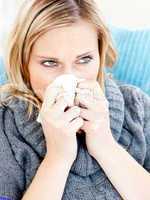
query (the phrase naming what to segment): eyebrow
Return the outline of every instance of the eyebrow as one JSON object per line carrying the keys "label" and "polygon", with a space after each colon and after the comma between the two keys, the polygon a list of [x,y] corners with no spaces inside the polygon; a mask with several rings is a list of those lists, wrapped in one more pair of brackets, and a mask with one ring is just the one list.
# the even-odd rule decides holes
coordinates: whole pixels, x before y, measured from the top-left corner
{"label": "eyebrow", "polygon": [[[36,55],[36,57],[46,59],[52,58],[51,59],[57,60],[59,59],[54,57],[48,56],[44,56]],[[77,56],[76,58],[79,58],[87,55],[93,52],[94,51],[91,51],[87,52]]]}

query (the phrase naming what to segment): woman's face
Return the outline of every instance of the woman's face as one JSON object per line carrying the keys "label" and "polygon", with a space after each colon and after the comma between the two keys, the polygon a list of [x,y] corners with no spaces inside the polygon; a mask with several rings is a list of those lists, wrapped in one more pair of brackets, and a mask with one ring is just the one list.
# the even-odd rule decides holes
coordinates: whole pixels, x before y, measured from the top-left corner
{"label": "woman's face", "polygon": [[100,62],[97,32],[92,25],[85,21],[81,20],[71,26],[62,27],[55,29],[49,31],[40,37],[35,43],[32,49],[29,62],[29,66],[30,79],[32,88],[37,96],[43,101],[44,93],[47,86],[58,76],[64,74],[73,74],[79,78],[83,78],[87,79],[96,80],[99,68]]}

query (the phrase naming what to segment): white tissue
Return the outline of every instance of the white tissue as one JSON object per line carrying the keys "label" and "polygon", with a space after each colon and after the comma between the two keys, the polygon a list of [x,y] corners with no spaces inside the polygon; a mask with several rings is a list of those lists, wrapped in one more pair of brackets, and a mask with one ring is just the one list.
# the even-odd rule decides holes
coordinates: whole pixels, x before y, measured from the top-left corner
{"label": "white tissue", "polygon": [[[65,75],[58,76],[51,84],[51,86],[58,87],[60,87],[62,89],[60,93],[58,95],[56,99],[56,101],[58,97],[59,98],[63,93],[64,97],[68,103],[68,106],[73,106],[74,104],[75,92],[77,85],[77,83],[82,81],[86,79],[77,78],[76,76],[75,76],[71,74],[63,74]],[[40,124],[41,123],[40,112],[37,119],[37,120]]]}

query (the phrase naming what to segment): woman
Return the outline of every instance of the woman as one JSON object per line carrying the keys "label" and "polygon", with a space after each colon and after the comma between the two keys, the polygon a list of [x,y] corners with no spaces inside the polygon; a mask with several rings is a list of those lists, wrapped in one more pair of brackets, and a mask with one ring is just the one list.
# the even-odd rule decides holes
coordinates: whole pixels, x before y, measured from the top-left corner
{"label": "woman", "polygon": [[[150,200],[150,195],[149,187],[150,183],[149,173],[150,169],[150,98],[136,87],[125,85],[119,85],[104,73],[104,66],[112,66],[116,59],[116,53],[112,45],[109,31],[101,19],[95,5],[92,0],[48,0],[25,1],[21,9],[9,42],[8,65],[8,73],[9,83],[1,88],[0,128],[0,193],[1,199],[14,200],[38,200],[42,199],[85,200],[103,199],[112,200],[122,199],[131,200]],[[56,101],[56,89],[48,86],[55,78],[63,74],[72,74],[79,78],[83,78],[86,80],[78,84],[77,93],[75,99],[75,105],[67,109],[67,104],[63,95]],[[36,121],[39,111],[41,111],[42,120],[41,124]],[[52,101],[52,106],[46,98],[45,94],[50,94]],[[91,94],[95,92],[95,99]]]}

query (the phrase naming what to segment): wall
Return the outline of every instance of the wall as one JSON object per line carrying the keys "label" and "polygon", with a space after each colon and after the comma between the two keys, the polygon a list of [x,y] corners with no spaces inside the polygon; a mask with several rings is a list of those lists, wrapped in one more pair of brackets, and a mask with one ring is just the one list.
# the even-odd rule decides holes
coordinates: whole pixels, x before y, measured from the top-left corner
{"label": "wall", "polygon": [[[137,29],[150,28],[150,10],[149,12],[150,5],[150,0],[95,0],[98,5],[99,9],[101,10],[103,15],[106,22],[119,27],[122,27],[130,29]],[[7,40],[7,36],[14,20],[18,10],[23,0],[0,0],[0,51],[0,55],[3,54],[4,47],[5,45],[5,41]]]}

